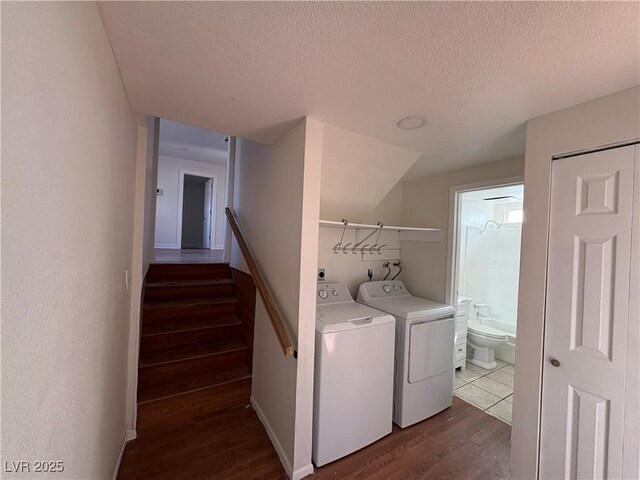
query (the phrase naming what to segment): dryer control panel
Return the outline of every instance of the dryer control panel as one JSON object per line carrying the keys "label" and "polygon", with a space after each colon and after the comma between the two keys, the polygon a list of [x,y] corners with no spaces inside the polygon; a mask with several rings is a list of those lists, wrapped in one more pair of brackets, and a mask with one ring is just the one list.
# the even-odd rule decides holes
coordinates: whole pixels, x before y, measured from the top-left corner
{"label": "dryer control panel", "polygon": [[358,299],[362,298],[365,303],[373,299],[385,298],[395,296],[403,296],[410,295],[402,281],[396,280],[391,281],[389,280],[378,281],[366,282],[360,285]]}

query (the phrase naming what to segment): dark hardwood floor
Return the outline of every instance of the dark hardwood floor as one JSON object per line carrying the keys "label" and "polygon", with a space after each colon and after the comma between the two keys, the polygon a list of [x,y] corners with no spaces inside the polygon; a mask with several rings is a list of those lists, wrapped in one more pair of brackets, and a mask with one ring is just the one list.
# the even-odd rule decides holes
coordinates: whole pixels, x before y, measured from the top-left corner
{"label": "dark hardwood floor", "polygon": [[[307,478],[316,480],[359,479],[385,480],[504,479],[509,478],[510,440],[511,429],[508,425],[455,397],[452,407],[428,420],[403,430],[395,426],[393,433],[369,447],[321,468]],[[261,423],[251,407],[240,406],[197,417],[163,428],[143,428],[138,439],[127,447],[119,479],[231,479],[235,480],[268,479],[287,479],[286,475]]]}
{"label": "dark hardwood floor", "polygon": [[391,434],[374,444],[351,455],[316,470],[315,474],[307,478],[316,480],[339,479],[393,480],[498,479],[509,479],[511,427],[454,396],[452,407],[429,419],[405,429],[395,426]]}
{"label": "dark hardwood floor", "polygon": [[238,405],[209,414],[195,417],[160,428],[143,428],[138,438],[127,446],[118,479],[149,479],[176,480],[223,479],[243,480],[254,479],[287,479],[286,475],[265,431],[253,409],[244,405]]}
{"label": "dark hardwood floor", "polygon": [[[190,480],[213,479],[223,480],[286,479],[286,474],[261,422],[248,403],[250,398],[255,288],[251,277],[224,264],[152,264],[146,278],[138,379],[137,438],[126,446],[119,472],[118,479]],[[407,429],[395,427],[392,433],[369,447],[321,468],[307,478],[318,480],[356,479],[388,480],[433,479],[505,479],[509,477],[510,426],[454,396],[452,408]]]}

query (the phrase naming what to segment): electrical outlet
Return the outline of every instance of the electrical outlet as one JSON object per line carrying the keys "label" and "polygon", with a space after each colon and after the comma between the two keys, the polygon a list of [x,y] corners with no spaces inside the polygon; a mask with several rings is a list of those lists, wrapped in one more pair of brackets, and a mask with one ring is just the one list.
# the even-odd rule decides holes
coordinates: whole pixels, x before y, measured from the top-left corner
{"label": "electrical outlet", "polygon": [[319,282],[323,282],[325,279],[325,269],[323,268],[319,268],[318,270],[317,279]]}

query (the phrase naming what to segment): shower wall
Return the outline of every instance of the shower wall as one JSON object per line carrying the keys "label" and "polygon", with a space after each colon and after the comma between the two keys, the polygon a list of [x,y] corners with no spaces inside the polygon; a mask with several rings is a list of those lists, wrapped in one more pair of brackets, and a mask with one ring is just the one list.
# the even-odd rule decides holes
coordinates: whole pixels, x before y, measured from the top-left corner
{"label": "shower wall", "polygon": [[[499,201],[487,201],[482,199],[490,196],[481,192],[469,192],[463,194],[461,204],[460,244],[459,295],[472,298],[472,304],[485,303],[490,307],[482,311],[493,318],[507,323],[514,335],[517,321],[517,308],[521,229],[521,223],[516,220],[522,208],[521,200],[507,199]],[[516,212],[511,214],[511,223],[507,222],[510,212]],[[476,310],[472,308],[472,317],[476,316]],[[491,189],[492,193],[499,189]]]}

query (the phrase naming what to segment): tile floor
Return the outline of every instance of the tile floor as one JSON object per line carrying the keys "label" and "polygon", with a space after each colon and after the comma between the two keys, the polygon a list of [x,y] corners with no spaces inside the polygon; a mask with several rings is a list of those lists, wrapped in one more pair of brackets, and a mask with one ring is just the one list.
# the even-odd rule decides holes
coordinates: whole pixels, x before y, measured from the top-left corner
{"label": "tile floor", "polygon": [[467,362],[465,371],[456,370],[454,382],[454,394],[463,400],[511,425],[514,375],[514,366],[497,359],[498,367],[493,370],[487,370]]}

